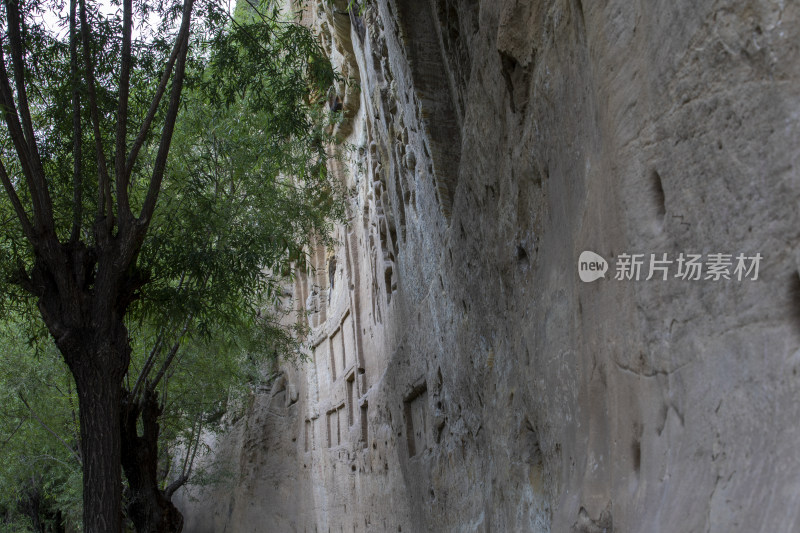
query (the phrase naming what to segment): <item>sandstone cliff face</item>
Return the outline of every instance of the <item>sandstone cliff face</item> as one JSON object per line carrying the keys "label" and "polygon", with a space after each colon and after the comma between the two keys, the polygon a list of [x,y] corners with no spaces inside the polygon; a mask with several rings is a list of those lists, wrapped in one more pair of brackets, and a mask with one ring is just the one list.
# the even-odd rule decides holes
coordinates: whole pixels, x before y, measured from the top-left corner
{"label": "sandstone cliff face", "polygon": [[[351,163],[334,168],[349,187],[350,225],[340,229],[338,249],[312,251],[316,271],[301,274],[293,292],[313,328],[307,365],[286,368],[282,384],[255,399],[252,413],[218,449],[236,465],[237,486],[184,506],[189,531],[293,531],[780,532],[800,530],[800,255],[800,3],[780,0],[678,0],[654,2],[558,0],[369,0],[361,17],[347,13],[347,0],[310,5],[306,20],[317,26],[332,57],[354,83],[337,88],[347,119],[338,133],[355,147]],[[656,278],[638,281],[615,280],[613,259],[625,254],[678,254],[762,254],[758,280],[689,280]],[[611,261],[606,279],[584,284],[578,277],[578,256],[589,249]]]}

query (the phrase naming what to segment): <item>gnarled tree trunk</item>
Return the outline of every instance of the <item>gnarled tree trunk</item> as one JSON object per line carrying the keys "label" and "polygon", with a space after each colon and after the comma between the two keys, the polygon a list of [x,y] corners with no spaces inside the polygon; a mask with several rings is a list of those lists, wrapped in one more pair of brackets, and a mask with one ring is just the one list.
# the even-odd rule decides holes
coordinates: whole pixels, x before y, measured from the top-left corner
{"label": "gnarled tree trunk", "polygon": [[[159,428],[158,419],[162,411],[155,392],[147,388],[140,400],[132,398],[125,392],[122,402],[121,424],[122,446],[122,466],[128,481],[128,494],[127,513],[139,533],[180,533],[183,527],[183,517],[165,493],[159,488],[158,471],[158,446]],[[141,415],[143,432],[139,437],[136,422]]]}

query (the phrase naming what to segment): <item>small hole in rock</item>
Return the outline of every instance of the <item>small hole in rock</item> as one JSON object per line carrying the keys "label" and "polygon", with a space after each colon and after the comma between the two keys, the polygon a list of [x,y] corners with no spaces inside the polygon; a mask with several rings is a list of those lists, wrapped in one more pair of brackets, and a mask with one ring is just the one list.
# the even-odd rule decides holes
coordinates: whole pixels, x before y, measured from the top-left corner
{"label": "small hole in rock", "polygon": [[528,255],[524,247],[518,245],[516,248],[516,256],[518,261],[521,262],[527,262],[528,260]]}
{"label": "small hole in rock", "polygon": [[663,224],[664,218],[666,214],[665,194],[661,177],[657,171],[653,170],[651,177],[651,191],[654,207],[656,217],[659,224]]}

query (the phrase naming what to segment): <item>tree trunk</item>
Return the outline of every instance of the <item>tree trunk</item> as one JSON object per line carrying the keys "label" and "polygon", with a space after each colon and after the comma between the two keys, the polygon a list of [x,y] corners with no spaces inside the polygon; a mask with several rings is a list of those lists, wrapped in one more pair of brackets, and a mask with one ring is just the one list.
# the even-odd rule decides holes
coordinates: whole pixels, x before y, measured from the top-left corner
{"label": "tree trunk", "polygon": [[117,533],[121,531],[121,514],[120,425],[119,421],[120,407],[120,380],[114,378],[112,372],[104,372],[107,362],[98,357],[87,358],[73,369],[79,400],[81,451],[83,462],[83,523],[84,533]]}
{"label": "tree trunk", "polygon": [[[183,526],[183,516],[159,487],[158,470],[158,438],[160,429],[158,419],[162,411],[155,392],[147,388],[140,403],[134,398],[124,397],[122,404],[122,465],[127,479],[129,488],[127,510],[128,514],[138,533],[180,533]],[[142,437],[138,435],[137,421],[141,415],[143,431]]]}
{"label": "tree trunk", "polygon": [[74,378],[78,395],[80,426],[80,447],[83,470],[83,533],[121,533],[122,507],[120,424],[120,406],[123,378],[128,368],[131,350],[123,318],[134,293],[144,283],[135,273],[128,272],[124,262],[118,261],[114,254],[116,243],[112,241],[103,243],[112,251],[100,255],[82,245],[62,245],[47,240],[37,252],[37,259],[29,280],[24,283],[26,290],[37,296],[42,317]]}
{"label": "tree trunk", "polygon": [[120,405],[123,377],[128,367],[130,352],[127,330],[121,320],[108,313],[100,319],[82,321],[89,324],[91,328],[81,329],[75,328],[55,340],[75,379],[79,403],[81,451],[83,471],[83,533],[117,533],[121,531],[122,516],[121,501],[122,493],[120,460],[121,456],[120,435]]}

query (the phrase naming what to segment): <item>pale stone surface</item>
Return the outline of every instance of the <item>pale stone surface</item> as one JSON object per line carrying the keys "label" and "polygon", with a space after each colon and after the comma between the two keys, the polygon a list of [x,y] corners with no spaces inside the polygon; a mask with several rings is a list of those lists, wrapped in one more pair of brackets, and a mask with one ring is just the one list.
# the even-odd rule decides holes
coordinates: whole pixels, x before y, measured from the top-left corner
{"label": "pale stone surface", "polygon": [[[338,172],[353,192],[349,202],[352,224],[339,230],[340,247],[312,253],[317,272],[300,276],[294,296],[310,313],[312,361],[300,368],[286,367],[284,393],[256,396],[251,413],[217,449],[239,466],[236,487],[185,505],[188,531],[296,531],[779,532],[800,530],[800,283],[797,247],[800,242],[800,56],[800,3],[768,0],[680,0],[653,2],[557,0],[377,0],[368,2],[363,18],[343,16],[346,0],[312,6],[306,18],[317,25],[334,60],[359,80],[360,90],[338,87],[349,120],[338,132],[356,147],[353,163]],[[586,285],[577,277],[577,257],[590,249],[609,259],[623,253],[762,253],[759,281],[614,281],[613,264],[605,279]]]}

